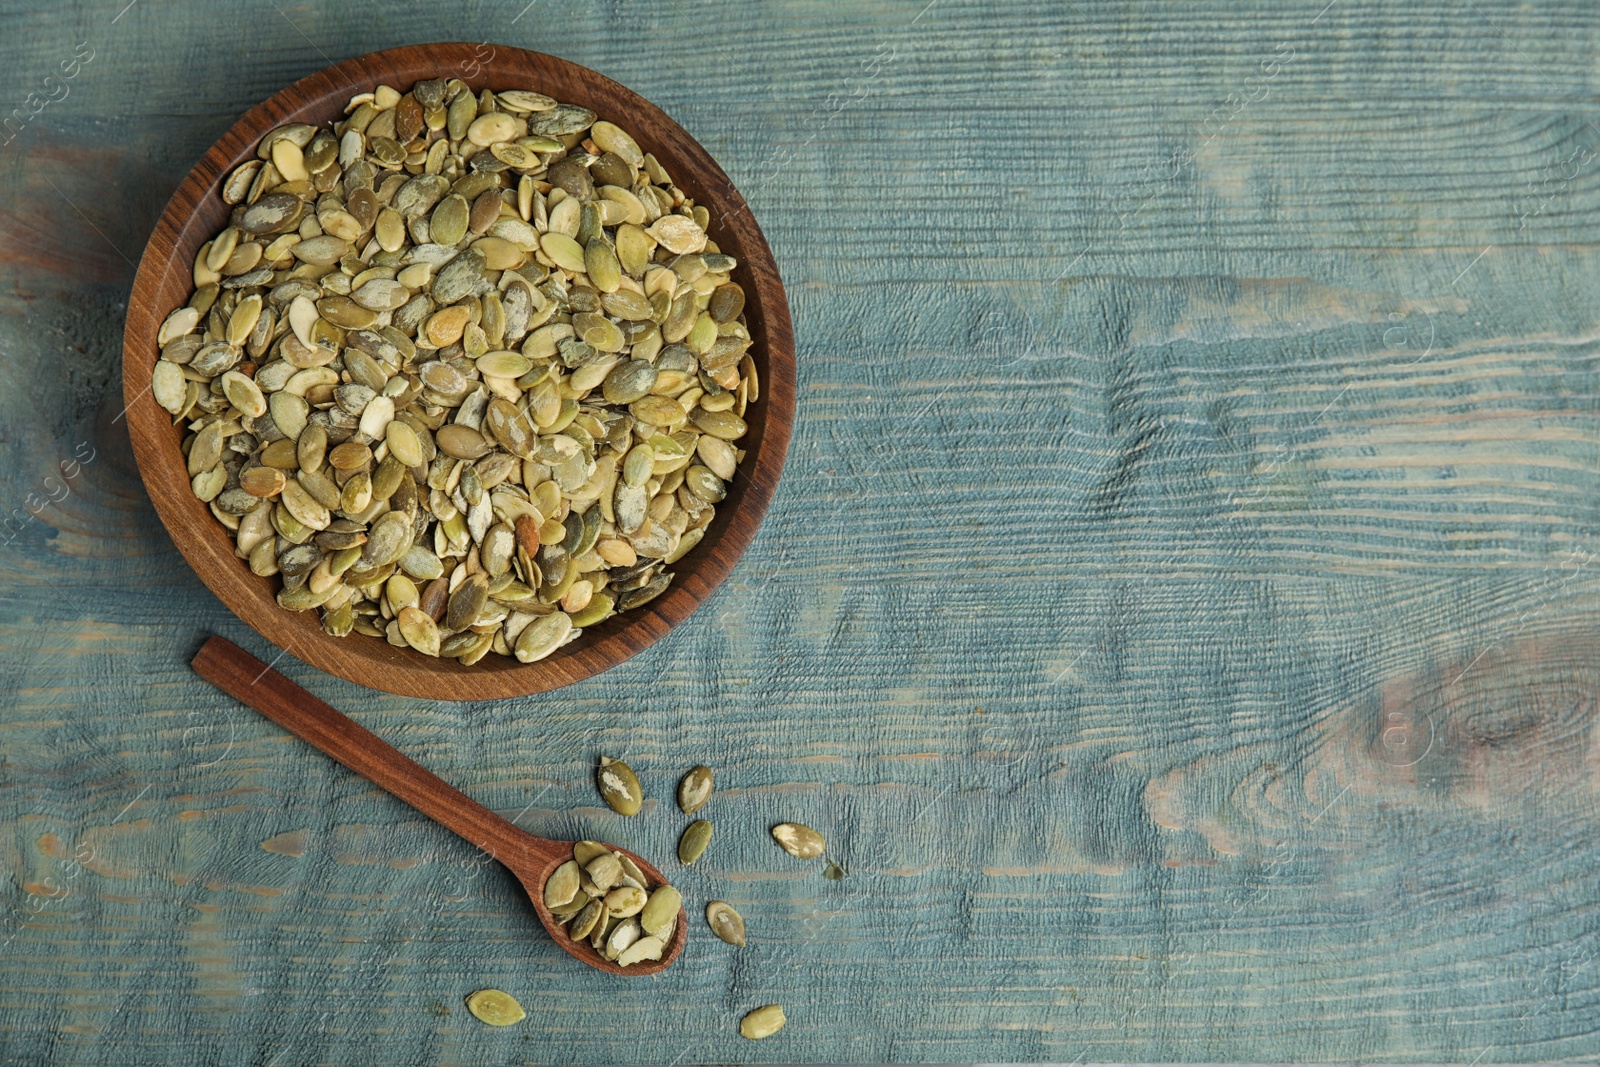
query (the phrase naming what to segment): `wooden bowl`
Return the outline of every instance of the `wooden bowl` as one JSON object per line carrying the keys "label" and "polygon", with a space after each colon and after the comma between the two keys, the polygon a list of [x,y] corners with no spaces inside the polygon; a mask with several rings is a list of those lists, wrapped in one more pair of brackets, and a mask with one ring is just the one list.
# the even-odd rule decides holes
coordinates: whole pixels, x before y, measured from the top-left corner
{"label": "wooden bowl", "polygon": [[[537,693],[586,679],[642,651],[686,619],[722,582],[751,541],[775,491],[789,443],[795,398],[794,344],[790,316],[776,264],[752,213],[723,170],[693,138],[650,102],[598,73],[559,58],[509,47],[456,43],[396,48],[345,61],[302,79],[246,113],[202,158],[172,195],[148,243],[131,294],[124,338],[124,390],[131,441],[142,477],[162,522],[197,575],[231,610],[268,640],[304,661],[352,682],[405,696],[452,700],[495,699]],[[355,633],[340,639],[324,634],[317,611],[290,613],[275,602],[280,579],[257,577],[235,553],[233,536],[192,493],[181,448],[181,432],[149,392],[159,326],[167,314],[188,301],[192,288],[192,264],[200,246],[223,228],[231,210],[218,193],[222,180],[239,164],[254,157],[261,136],[285,123],[327,124],[340,116],[349,97],[383,83],[403,90],[421,79],[458,76],[476,90],[524,88],[587,107],[631,132],[643,149],[656,155],[685,193],[711,212],[710,238],[740,263],[733,275],[748,293],[745,312],[762,393],[747,414],[746,459],[701,543],[675,565],[672,587],[650,603],[586,630],[579,639],[532,665],[492,654],[470,667]]]}

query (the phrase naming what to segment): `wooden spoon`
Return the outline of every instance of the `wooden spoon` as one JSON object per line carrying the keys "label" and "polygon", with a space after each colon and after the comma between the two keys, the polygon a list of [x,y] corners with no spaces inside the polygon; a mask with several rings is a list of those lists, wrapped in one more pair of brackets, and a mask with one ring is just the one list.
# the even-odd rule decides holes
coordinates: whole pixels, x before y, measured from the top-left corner
{"label": "wooden spoon", "polygon": [[[550,840],[529,834],[452,787],[366,729],[227,640],[212,635],[193,658],[191,667],[206,680],[457,834],[509,869],[521,882],[546,930],[562,949],[592,967],[614,974],[641,976],[661,972],[677,958],[686,943],[688,922],[681,907],[672,940],[659,961],[642,961],[623,969],[592,949],[587,940],[573,941],[545,906],[543,888],[547,877],[562,863],[572,858],[572,843]],[[659,871],[643,858],[623,849],[656,886],[669,884]]]}

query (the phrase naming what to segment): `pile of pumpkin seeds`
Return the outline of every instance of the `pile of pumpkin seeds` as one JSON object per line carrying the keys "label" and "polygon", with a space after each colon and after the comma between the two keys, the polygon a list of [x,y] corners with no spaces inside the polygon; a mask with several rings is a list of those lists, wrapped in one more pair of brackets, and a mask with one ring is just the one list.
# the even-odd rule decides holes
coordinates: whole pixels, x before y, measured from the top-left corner
{"label": "pile of pumpkin seeds", "polygon": [[668,588],[671,566],[700,541],[741,460],[746,410],[760,395],[735,261],[706,236],[709,216],[627,132],[587,109],[524,90],[473,93],[460,79],[442,79],[355,95],[331,130],[300,124],[276,128],[223,184],[230,224],[198,251],[193,296],[160,326],[153,397],[182,426],[192,490],[236,536],[236,552],[258,576],[282,575],[278,603],[292,611],[319,609],[328,634],[360,633],[471,664],[492,651],[534,662],[613,614],[643,605]]}
{"label": "pile of pumpkin seeds", "polygon": [[647,876],[626,854],[591,840],[575,842],[572,859],[563,863],[548,877],[543,890],[545,904],[573,941],[587,939],[594,950],[623,968],[643,960],[659,960],[672,940],[682,902],[681,893],[670,885],[650,886]]}

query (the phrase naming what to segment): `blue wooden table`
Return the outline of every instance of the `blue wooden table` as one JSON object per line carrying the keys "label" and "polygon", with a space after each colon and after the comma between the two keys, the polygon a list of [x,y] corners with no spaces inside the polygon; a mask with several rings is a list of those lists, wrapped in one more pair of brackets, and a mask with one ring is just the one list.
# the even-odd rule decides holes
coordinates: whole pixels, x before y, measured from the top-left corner
{"label": "blue wooden table", "polygon": [[[0,2],[0,487],[5,515],[0,560],[0,1062],[126,1065],[1080,1060],[1591,1060],[1600,1055],[1600,899],[1593,842],[1600,805],[1600,243],[1600,10],[1579,2],[979,3],[974,0],[367,3]],[[120,326],[134,266],[157,212],[192,161],[248,106],[325,63],[386,46],[442,39],[498,42],[555,53],[603,71],[658,103],[709,147],[750,199],[785,272],[799,338],[800,408],[787,474],[761,536],[717,597],[666,641],[592,682],[537,698],[466,706],[388,698],[281,659],[278,667],[498,811],[543,834],[604,837],[665,859],[683,823],[669,790],[698,761],[717,768],[713,850],[677,878],[691,907],[728,899],[750,923],[743,951],[696,932],[679,963],[657,979],[631,982],[580,969],[538,933],[514,883],[469,848],[192,677],[185,660],[208,631],[275,657],[193,578],[153,515],[120,429]],[[590,775],[601,753],[630,760],[652,800],[629,822],[598,806]],[[765,828],[786,819],[817,826],[847,877],[833,882],[774,848]],[[461,998],[486,985],[514,992],[530,1015],[507,1031],[476,1023]],[[769,1001],[786,1006],[788,1029],[757,1045],[737,1036],[738,1016]]]}

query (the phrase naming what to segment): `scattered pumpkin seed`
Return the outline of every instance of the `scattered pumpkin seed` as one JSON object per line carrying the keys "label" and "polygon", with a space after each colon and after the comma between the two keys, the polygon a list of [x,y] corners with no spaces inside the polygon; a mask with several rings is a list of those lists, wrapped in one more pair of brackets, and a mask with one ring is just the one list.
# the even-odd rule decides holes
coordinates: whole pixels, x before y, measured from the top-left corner
{"label": "scattered pumpkin seed", "polygon": [[677,797],[680,808],[685,814],[692,814],[704,806],[713,791],[713,773],[707,766],[699,765],[690,770],[680,782]]}
{"label": "scattered pumpkin seed", "polygon": [[602,797],[613,810],[625,816],[631,816],[638,813],[642,805],[642,793],[637,777],[628,765],[621,761],[602,757],[596,775],[597,786]]}
{"label": "scattered pumpkin seed", "polygon": [[727,943],[737,946],[744,946],[746,942],[745,924],[741,915],[730,905],[721,901],[712,901],[707,905],[705,914],[708,926],[717,937]]}
{"label": "scattered pumpkin seed", "polygon": [[482,989],[466,997],[466,1004],[470,1013],[481,1022],[489,1025],[502,1027],[513,1025],[525,1018],[526,1013],[518,1001],[508,993],[494,989]]}
{"label": "scattered pumpkin seed", "polygon": [[776,841],[790,854],[798,858],[808,859],[822,855],[825,845],[822,835],[804,824],[785,823],[774,826],[771,832]]}
{"label": "scattered pumpkin seed", "polygon": [[709,821],[698,820],[689,824],[682,833],[678,846],[678,856],[681,863],[691,866],[704,852],[712,837],[713,826]]}
{"label": "scattered pumpkin seed", "polygon": [[781,1005],[771,1004],[754,1010],[744,1016],[740,1024],[741,1036],[753,1040],[763,1039],[777,1033],[787,1022]]}

